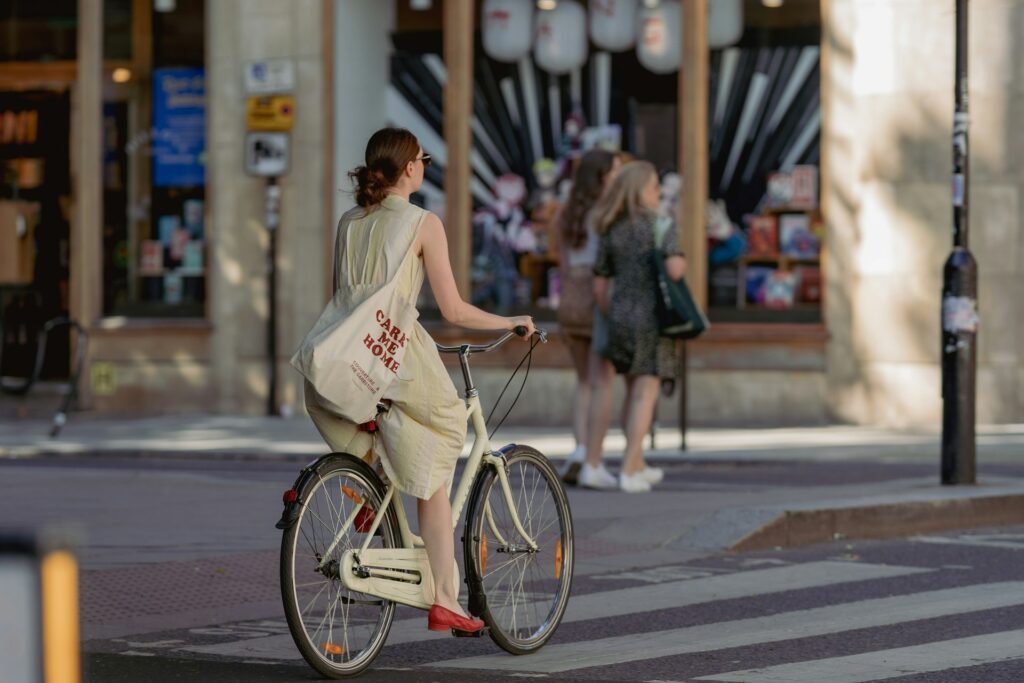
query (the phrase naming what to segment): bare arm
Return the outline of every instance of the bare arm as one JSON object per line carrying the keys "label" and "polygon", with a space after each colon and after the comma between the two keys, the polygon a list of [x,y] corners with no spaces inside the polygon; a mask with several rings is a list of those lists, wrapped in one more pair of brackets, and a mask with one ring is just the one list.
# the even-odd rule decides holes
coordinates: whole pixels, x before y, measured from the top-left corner
{"label": "bare arm", "polygon": [[511,330],[517,326],[526,326],[530,334],[534,332],[533,320],[528,316],[503,317],[489,313],[464,301],[458,291],[450,263],[447,240],[443,225],[436,215],[428,213],[418,236],[419,244],[415,246],[423,256],[426,273],[442,316],[450,323],[471,329],[490,330]]}
{"label": "bare arm", "polygon": [[667,256],[665,260],[666,271],[668,275],[673,281],[677,281],[683,278],[686,268],[686,264],[685,257],[680,255]]}
{"label": "bare arm", "polygon": [[593,291],[596,303],[602,314],[607,315],[609,307],[609,300],[608,296],[610,280],[607,278],[599,276],[595,276],[593,282]]}

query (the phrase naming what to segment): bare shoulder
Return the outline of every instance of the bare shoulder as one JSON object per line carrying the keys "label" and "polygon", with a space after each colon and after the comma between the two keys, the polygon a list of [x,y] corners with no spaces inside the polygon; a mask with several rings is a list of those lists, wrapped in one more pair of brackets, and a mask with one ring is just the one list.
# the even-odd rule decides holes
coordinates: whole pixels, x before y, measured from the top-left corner
{"label": "bare shoulder", "polygon": [[418,237],[421,243],[436,241],[443,238],[444,234],[444,227],[440,218],[432,212],[426,211],[422,223]]}
{"label": "bare shoulder", "polygon": [[433,231],[439,230],[443,230],[443,225],[441,219],[434,213],[429,211],[425,211],[425,215],[423,219],[423,229],[425,230],[429,229]]}

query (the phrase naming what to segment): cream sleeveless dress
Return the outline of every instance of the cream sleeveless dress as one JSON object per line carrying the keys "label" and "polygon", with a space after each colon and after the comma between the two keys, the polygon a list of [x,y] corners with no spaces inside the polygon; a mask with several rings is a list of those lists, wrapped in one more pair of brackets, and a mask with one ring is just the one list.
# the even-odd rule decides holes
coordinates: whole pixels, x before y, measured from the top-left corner
{"label": "cream sleeveless dress", "polygon": [[[378,419],[379,429],[376,440],[352,422],[340,416],[307,380],[305,384],[306,408],[315,425],[331,449],[363,457],[371,450],[380,456],[386,474],[402,493],[426,500],[442,486],[450,487],[455,465],[464,444],[467,428],[467,412],[436,349],[435,343],[420,323],[416,322],[398,376],[382,397],[391,407]],[[410,258],[402,272],[397,271],[420,229],[426,211],[395,195],[389,195],[379,206],[369,211],[358,207],[347,212],[339,222],[336,244],[336,286],[340,288],[358,284],[385,284],[397,276],[399,289],[411,302],[417,300],[425,275],[422,257]]]}

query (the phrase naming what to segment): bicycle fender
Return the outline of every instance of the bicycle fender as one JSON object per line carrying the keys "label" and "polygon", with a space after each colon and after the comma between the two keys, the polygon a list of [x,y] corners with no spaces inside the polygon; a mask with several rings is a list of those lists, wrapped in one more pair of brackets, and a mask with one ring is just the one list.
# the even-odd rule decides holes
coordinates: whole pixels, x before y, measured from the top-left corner
{"label": "bicycle fender", "polygon": [[477,617],[483,614],[487,606],[486,596],[483,587],[482,578],[476,570],[471,548],[475,540],[470,537],[470,520],[472,519],[480,499],[482,482],[484,477],[478,476],[475,482],[469,498],[470,503],[466,516],[466,523],[463,534],[464,563],[468,597],[468,609],[470,614]]}
{"label": "bicycle fender", "polygon": [[[470,503],[467,513],[467,525],[464,529],[463,543],[464,549],[464,565],[466,569],[465,581],[467,585],[468,599],[468,608],[471,615],[478,617],[483,614],[487,607],[487,600],[483,585],[482,578],[475,570],[471,547],[478,539],[469,538],[468,520],[472,519],[477,506],[480,502],[484,477],[477,477],[469,497]],[[516,444],[509,444],[493,452],[503,457],[519,446]]]}
{"label": "bicycle fender", "polygon": [[284,530],[291,527],[298,518],[299,512],[305,500],[309,484],[317,474],[322,466],[330,459],[338,455],[338,453],[329,453],[321,456],[304,467],[300,472],[290,490],[295,491],[297,495],[292,502],[285,502],[281,517],[275,525],[277,529]]}

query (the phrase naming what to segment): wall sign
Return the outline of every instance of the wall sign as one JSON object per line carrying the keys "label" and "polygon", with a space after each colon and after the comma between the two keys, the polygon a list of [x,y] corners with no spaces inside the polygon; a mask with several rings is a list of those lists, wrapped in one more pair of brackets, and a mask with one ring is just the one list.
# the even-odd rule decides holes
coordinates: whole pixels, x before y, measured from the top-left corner
{"label": "wall sign", "polygon": [[286,93],[294,91],[295,86],[295,77],[294,64],[291,60],[283,59],[249,62],[245,67],[244,79],[245,93],[252,94]]}
{"label": "wall sign", "polygon": [[293,127],[295,104],[293,96],[274,95],[276,96],[256,96],[247,98],[246,107],[246,125],[249,130],[264,131],[289,131]]}
{"label": "wall sign", "polygon": [[264,177],[281,176],[287,173],[289,165],[289,134],[280,132],[252,132],[247,134],[245,146],[245,171],[251,175]]}

